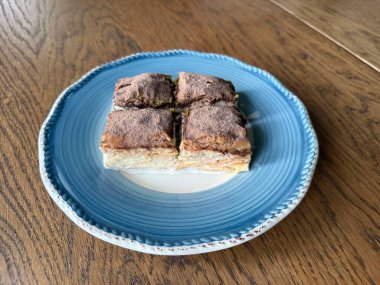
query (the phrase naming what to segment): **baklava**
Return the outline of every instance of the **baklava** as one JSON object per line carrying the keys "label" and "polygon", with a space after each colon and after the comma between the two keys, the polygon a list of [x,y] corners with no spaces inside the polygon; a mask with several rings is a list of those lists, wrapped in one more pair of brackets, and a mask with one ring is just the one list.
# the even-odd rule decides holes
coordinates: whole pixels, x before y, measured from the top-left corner
{"label": "baklava", "polygon": [[228,105],[234,105],[236,98],[235,89],[231,82],[227,81],[223,79],[208,75],[199,74],[187,72],[180,72],[179,75],[175,94],[175,98],[177,106],[181,107],[188,106],[195,103],[211,103],[222,102]]}
{"label": "baklava", "polygon": [[243,125],[243,121],[238,110],[234,107],[206,104],[202,106],[197,105],[186,108],[182,115],[182,125],[180,149],[180,153],[178,159],[177,169],[194,169],[208,171],[239,172],[249,170],[249,166],[251,155],[251,146],[247,136],[247,131]]}
{"label": "baklava", "polygon": [[127,108],[127,107],[150,108],[170,107],[173,102],[173,94],[174,86],[170,76],[164,74],[154,73],[144,73],[137,76],[119,79],[115,87],[113,104],[115,109]]}
{"label": "baklava", "polygon": [[125,110],[117,110],[113,111],[109,114],[105,129],[101,139],[100,148],[103,153],[103,162],[105,167],[118,170],[137,169],[141,168],[162,169],[173,169],[176,163],[178,152],[175,146],[175,142],[173,126],[173,115],[171,111],[163,109],[144,108],[146,109],[129,108]]}

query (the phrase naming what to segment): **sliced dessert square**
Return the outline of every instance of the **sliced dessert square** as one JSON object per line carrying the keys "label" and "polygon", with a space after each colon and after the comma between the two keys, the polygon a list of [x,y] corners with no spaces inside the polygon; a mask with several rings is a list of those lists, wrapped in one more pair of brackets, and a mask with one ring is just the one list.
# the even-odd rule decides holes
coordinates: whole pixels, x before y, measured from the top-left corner
{"label": "sliced dessert square", "polygon": [[175,144],[173,125],[173,115],[169,110],[148,108],[144,109],[128,108],[129,109],[112,111],[108,116],[108,120],[103,134],[101,138],[100,149],[103,153],[104,167],[119,170],[126,170],[132,168],[170,169],[174,167],[178,153]]}
{"label": "sliced dessert square", "polygon": [[198,105],[185,109],[182,115],[182,140],[180,146],[180,154],[178,157],[178,162],[177,169],[184,169],[188,168],[209,171],[237,172],[249,170],[249,165],[251,154],[251,146],[240,114],[237,109],[233,107],[206,104],[202,106]]}
{"label": "sliced dessert square", "polygon": [[135,107],[144,108],[149,107],[154,108],[170,106],[173,102],[173,96],[174,86],[169,75],[153,73],[145,73],[132,77],[119,79],[115,87],[113,104],[117,109],[129,107]]}
{"label": "sliced dessert square", "polygon": [[213,103],[222,101],[228,103],[233,106],[236,98],[234,87],[231,82],[212,76],[199,74],[195,73],[185,72],[180,72],[177,84],[177,88],[175,94],[175,99],[178,106],[186,106],[192,104],[196,102],[202,102]]}

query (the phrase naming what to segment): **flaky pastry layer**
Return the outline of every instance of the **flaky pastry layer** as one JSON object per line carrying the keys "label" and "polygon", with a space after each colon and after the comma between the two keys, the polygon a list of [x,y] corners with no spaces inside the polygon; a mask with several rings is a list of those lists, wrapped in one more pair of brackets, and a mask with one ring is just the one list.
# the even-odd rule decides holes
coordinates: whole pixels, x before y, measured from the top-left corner
{"label": "flaky pastry layer", "polygon": [[180,170],[189,168],[202,170],[207,171],[239,172],[250,170],[249,169],[249,165],[251,157],[251,153],[244,155],[237,155],[229,153],[222,153],[217,151],[207,150],[191,151],[183,149],[183,144],[181,144],[176,169]]}
{"label": "flaky pastry layer", "polygon": [[144,149],[118,150],[113,149],[101,148],[101,150],[103,153],[103,162],[105,167],[110,169],[121,170],[121,171],[129,169],[141,168],[164,169],[172,169],[176,166],[177,160],[178,151],[174,148],[166,148]]}

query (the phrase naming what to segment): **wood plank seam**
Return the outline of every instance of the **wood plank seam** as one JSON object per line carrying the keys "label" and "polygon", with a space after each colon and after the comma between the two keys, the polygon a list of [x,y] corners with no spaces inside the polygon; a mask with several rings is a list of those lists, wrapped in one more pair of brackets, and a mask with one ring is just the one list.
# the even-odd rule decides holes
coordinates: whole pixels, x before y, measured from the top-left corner
{"label": "wood plank seam", "polygon": [[273,0],[268,0],[279,7],[312,29],[322,35],[326,38],[346,51],[357,58],[361,61],[375,70],[380,73],[380,68],[377,67],[369,61],[362,57],[358,54],[354,52],[334,38],[315,26],[299,17],[289,9]]}

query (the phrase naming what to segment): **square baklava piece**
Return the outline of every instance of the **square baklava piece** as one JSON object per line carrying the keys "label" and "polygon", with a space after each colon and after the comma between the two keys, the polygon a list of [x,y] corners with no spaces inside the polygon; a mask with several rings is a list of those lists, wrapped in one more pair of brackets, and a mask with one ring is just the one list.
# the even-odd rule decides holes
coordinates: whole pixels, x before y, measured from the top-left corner
{"label": "square baklava piece", "polygon": [[208,171],[239,172],[248,170],[251,156],[251,146],[239,111],[234,107],[206,104],[202,106],[196,105],[185,109],[182,115],[182,133],[177,169],[194,169]]}
{"label": "square baklava piece", "polygon": [[176,103],[178,107],[182,107],[196,104],[211,103],[224,103],[224,105],[229,105],[233,106],[236,99],[235,89],[231,82],[213,76],[194,73],[186,72],[180,72],[179,74],[175,96]]}
{"label": "square baklava piece", "polygon": [[103,154],[103,162],[105,167],[118,170],[137,169],[141,168],[164,169],[173,169],[176,163],[176,158],[178,154],[175,144],[173,125],[173,114],[170,110],[147,108],[143,109],[133,108],[129,108],[125,110],[117,110],[113,111],[109,114],[105,129],[100,141],[100,149]]}
{"label": "square baklava piece", "polygon": [[131,107],[146,108],[153,108],[170,107],[173,102],[173,94],[174,86],[170,76],[164,74],[152,73],[144,73],[133,77],[123,78],[118,80],[115,87],[113,104],[116,109]]}

